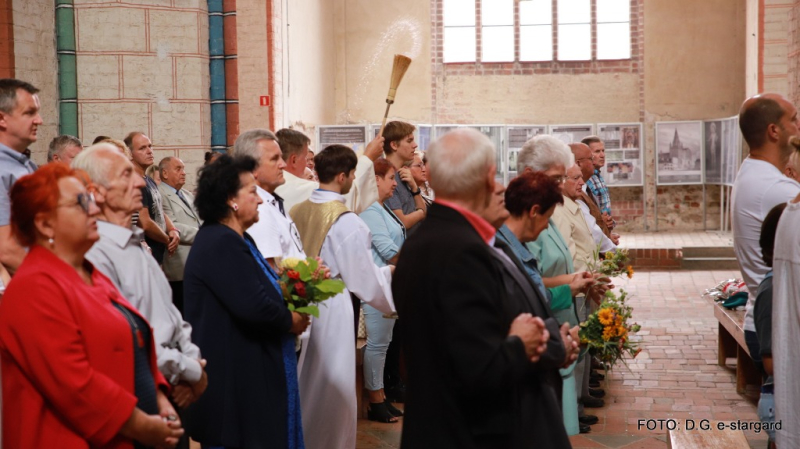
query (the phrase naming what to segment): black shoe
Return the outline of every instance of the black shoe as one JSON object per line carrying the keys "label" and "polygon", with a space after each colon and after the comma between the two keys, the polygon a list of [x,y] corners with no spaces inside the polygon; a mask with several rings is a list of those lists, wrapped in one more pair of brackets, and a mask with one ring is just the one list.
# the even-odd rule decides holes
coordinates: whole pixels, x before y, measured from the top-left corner
{"label": "black shoe", "polygon": [[601,380],[605,379],[605,375],[595,371],[591,371],[590,374],[590,379],[597,380]]}
{"label": "black shoe", "polygon": [[406,394],[406,390],[405,385],[401,385],[386,389],[385,390],[385,397],[388,402],[401,403],[405,403]]}
{"label": "black shoe", "polygon": [[585,434],[590,432],[591,429],[590,426],[586,425],[579,425],[579,429],[581,434]]}
{"label": "black shoe", "polygon": [[387,400],[385,400],[384,403],[386,407],[391,414],[396,417],[401,417],[405,414],[404,413],[403,411],[395,407]]}
{"label": "black shoe", "polygon": [[[590,379],[589,383],[589,387],[594,388],[600,388],[600,380]],[[388,396],[388,393],[387,394]]]}
{"label": "black shoe", "polygon": [[593,415],[586,415],[578,418],[580,424],[587,425],[592,425],[596,424],[599,420],[597,416]]}
{"label": "black shoe", "polygon": [[589,391],[589,395],[595,398],[603,398],[606,394],[605,390],[600,389],[590,388]]}
{"label": "black shoe", "polygon": [[588,398],[583,398],[581,402],[583,403],[584,407],[591,408],[599,408],[605,406],[604,401],[605,400],[596,398],[590,397]]}
{"label": "black shoe", "polygon": [[385,423],[392,423],[398,421],[397,417],[390,413],[386,406],[385,402],[380,403],[370,403],[368,411],[368,419],[372,421],[380,422]]}

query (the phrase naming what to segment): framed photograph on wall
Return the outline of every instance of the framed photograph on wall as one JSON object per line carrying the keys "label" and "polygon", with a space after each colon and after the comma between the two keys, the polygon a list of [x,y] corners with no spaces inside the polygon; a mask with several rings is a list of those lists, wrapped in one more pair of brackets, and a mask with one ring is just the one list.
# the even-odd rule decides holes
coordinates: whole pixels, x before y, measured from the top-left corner
{"label": "framed photograph on wall", "polygon": [[509,181],[518,175],[517,168],[517,160],[519,152],[524,144],[529,140],[534,137],[541,134],[546,134],[547,130],[547,125],[511,125],[506,127],[507,154],[508,166],[507,175],[503,182],[507,185]]}
{"label": "framed photograph on wall", "polygon": [[603,142],[605,147],[606,163],[601,169],[601,174],[609,187],[622,186],[642,186],[644,179],[643,173],[644,169],[642,154],[643,130],[641,123],[618,123],[616,124],[597,124],[598,136]]}
{"label": "framed photograph on wall", "polygon": [[575,125],[550,125],[548,130],[550,134],[567,144],[579,142],[584,138],[591,135],[594,135],[594,124],[577,124]]}
{"label": "framed photograph on wall", "polygon": [[733,186],[742,160],[742,139],[738,121],[738,116],[734,116],[727,119],[722,120],[722,137],[723,141],[722,152],[723,171],[722,180],[723,185],[729,186]]}
{"label": "framed photograph on wall", "polygon": [[703,121],[685,121],[683,122],[657,122],[655,126],[656,134],[656,185],[694,185],[703,183]]}
{"label": "framed photograph on wall", "polygon": [[722,184],[724,160],[723,155],[723,149],[725,137],[723,134],[722,124],[722,120],[709,120],[703,122],[704,132],[703,148],[704,160],[704,180],[705,184]]}
{"label": "framed photograph on wall", "polygon": [[326,147],[333,144],[341,144],[349,147],[357,153],[363,152],[366,146],[367,141],[367,125],[321,125],[316,127],[316,150],[317,154]]}

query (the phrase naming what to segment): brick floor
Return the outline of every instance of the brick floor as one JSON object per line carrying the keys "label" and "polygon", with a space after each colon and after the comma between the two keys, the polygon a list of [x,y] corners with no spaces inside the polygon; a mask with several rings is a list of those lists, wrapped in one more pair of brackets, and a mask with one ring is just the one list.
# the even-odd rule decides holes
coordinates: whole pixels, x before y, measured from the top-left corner
{"label": "brick floor", "polygon": [[[699,424],[702,419],[725,421],[757,421],[754,395],[747,397],[735,393],[735,371],[717,365],[717,324],[711,304],[699,295],[722,280],[740,276],[737,271],[637,271],[632,280],[618,280],[618,285],[633,293],[629,303],[635,308],[633,319],[643,326],[640,335],[643,350],[635,360],[630,360],[627,367],[619,366],[609,373],[605,387],[607,391],[605,408],[587,409],[600,418],[589,434],[576,436],[571,439],[574,448],[666,448],[666,421],[663,428],[649,430],[640,420],[675,420],[682,427],[688,418]],[[357,449],[399,447],[402,418],[398,424],[381,424],[359,419]],[[673,242],[682,239],[694,246],[712,246],[725,238],[709,233],[675,234],[668,238]],[[766,448],[767,434],[749,431],[745,435],[753,448]],[[651,234],[652,242],[639,238],[646,245],[668,240],[661,234]]]}

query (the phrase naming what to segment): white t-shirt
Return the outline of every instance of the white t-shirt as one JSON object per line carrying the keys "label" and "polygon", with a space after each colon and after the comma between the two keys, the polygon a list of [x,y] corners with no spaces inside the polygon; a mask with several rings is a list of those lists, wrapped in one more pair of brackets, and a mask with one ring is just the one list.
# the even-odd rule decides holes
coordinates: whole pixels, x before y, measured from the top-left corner
{"label": "white t-shirt", "polygon": [[775,402],[776,422],[782,422],[790,425],[783,425],[781,430],[777,431],[777,445],[782,448],[800,448],[800,412],[800,384],[797,380],[797,375],[800,370],[800,328],[800,255],[800,204],[789,203],[783,213],[777,229],[774,256],[772,331],[772,353],[774,370],[775,388],[774,396]]}
{"label": "white t-shirt", "polygon": [[763,220],[774,206],[788,201],[800,194],[800,183],[787,177],[773,165],[767,162],[747,157],[741,165],[733,188],[732,199],[732,225],[734,240],[734,249],[742,275],[749,291],[744,324],[744,330],[755,332],[753,310],[758,286],[768,271],[768,267],[763,262],[761,248],[759,242]]}
{"label": "white t-shirt", "polygon": [[306,258],[298,231],[290,217],[281,213],[276,200],[274,196],[259,186],[256,191],[264,202],[258,206],[259,220],[246,231],[254,240],[259,250],[265,258],[286,258],[290,257],[304,259]]}

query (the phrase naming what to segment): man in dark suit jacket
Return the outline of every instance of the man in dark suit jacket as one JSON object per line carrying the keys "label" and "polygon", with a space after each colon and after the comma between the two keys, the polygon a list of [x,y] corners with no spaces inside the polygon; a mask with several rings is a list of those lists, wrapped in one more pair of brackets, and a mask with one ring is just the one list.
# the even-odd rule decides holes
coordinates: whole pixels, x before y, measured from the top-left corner
{"label": "man in dark suit jacket", "polygon": [[537,292],[512,252],[494,241],[495,227],[507,217],[502,201],[502,186],[494,187],[494,148],[486,137],[473,130],[462,129],[449,133],[433,144],[427,152],[431,167],[431,180],[437,199],[419,230],[405,242],[394,276],[393,291],[405,338],[404,346],[408,371],[407,398],[401,448],[520,448],[535,447],[569,448],[570,444],[563,425],[560,403],[561,382],[557,369],[576,357],[577,343],[566,327],[560,330],[545,300]]}

